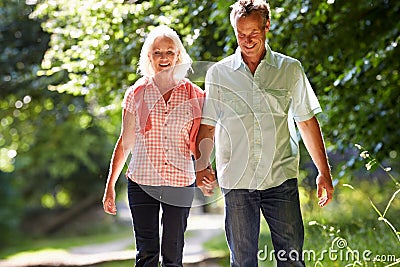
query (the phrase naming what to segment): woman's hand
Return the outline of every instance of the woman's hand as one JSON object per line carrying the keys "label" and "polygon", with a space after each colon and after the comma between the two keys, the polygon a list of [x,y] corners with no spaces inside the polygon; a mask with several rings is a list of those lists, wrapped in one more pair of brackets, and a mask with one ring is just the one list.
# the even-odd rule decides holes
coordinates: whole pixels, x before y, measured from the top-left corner
{"label": "woman's hand", "polygon": [[210,196],[214,194],[214,190],[218,185],[217,181],[216,180],[215,173],[211,166],[210,166],[205,169],[200,171],[196,171],[196,183],[202,192],[204,196]]}
{"label": "woman's hand", "polygon": [[105,212],[112,215],[116,215],[117,209],[116,210],[115,198],[116,194],[115,193],[115,189],[113,188],[109,188],[107,187],[104,194],[103,199],[103,208]]}

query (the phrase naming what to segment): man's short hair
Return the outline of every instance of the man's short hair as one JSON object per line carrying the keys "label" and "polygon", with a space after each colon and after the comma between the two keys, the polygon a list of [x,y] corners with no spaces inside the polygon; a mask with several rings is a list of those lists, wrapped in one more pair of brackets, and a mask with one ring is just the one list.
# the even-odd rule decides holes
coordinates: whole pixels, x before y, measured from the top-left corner
{"label": "man's short hair", "polygon": [[236,20],[237,16],[239,17],[243,17],[251,15],[253,13],[257,13],[261,15],[263,19],[263,27],[265,27],[267,23],[267,22],[270,18],[270,7],[268,3],[264,0],[239,0],[232,5],[231,6],[232,9],[230,15],[230,20],[231,24],[234,29],[236,28]]}

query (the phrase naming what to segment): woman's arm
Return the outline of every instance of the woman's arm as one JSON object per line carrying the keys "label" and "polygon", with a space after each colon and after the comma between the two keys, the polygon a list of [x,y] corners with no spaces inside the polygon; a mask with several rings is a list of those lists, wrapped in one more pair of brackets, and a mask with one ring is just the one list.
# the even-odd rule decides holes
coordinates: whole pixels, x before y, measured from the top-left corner
{"label": "woman's arm", "polygon": [[123,109],[122,125],[121,132],[114,149],[111,159],[109,171],[104,194],[103,199],[103,207],[105,212],[111,214],[116,215],[115,194],[115,185],[118,179],[126,161],[129,155],[133,149],[135,141],[135,115]]}

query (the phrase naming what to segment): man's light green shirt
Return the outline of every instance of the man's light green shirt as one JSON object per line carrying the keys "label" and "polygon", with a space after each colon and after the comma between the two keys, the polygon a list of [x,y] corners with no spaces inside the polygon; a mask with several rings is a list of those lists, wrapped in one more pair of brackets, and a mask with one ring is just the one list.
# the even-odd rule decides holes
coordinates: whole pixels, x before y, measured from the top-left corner
{"label": "man's light green shirt", "polygon": [[300,122],[310,119],[321,110],[319,103],[299,61],[273,51],[266,45],[267,52],[253,75],[241,57],[240,48],[232,55],[213,65],[207,72],[205,85],[206,93],[206,98],[203,109],[202,124],[215,126],[215,151],[217,175],[220,186],[229,189],[266,189],[279,185],[288,179],[298,177],[299,155],[297,134],[294,121]]}

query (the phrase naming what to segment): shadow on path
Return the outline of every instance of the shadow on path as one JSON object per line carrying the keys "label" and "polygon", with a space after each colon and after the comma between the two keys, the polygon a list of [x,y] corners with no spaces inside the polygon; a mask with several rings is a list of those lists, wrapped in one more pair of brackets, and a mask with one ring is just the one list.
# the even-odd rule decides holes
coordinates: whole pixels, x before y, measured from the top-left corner
{"label": "shadow on path", "polygon": [[[134,260],[136,251],[128,248],[133,244],[134,238],[132,233],[132,236],[119,240],[103,244],[96,244],[71,248],[68,250],[51,250],[47,251],[19,253],[18,255],[5,260],[0,260],[0,267],[63,266],[101,266],[101,263]],[[223,233],[223,227],[224,223],[222,214],[205,214],[197,208],[192,208],[189,218],[184,250],[184,267],[191,267],[199,266],[215,267],[219,266],[216,262],[222,257],[227,255],[218,255],[205,250],[203,244],[210,239]],[[126,213],[126,208],[120,206],[119,213],[122,220],[130,220],[130,214]]]}

